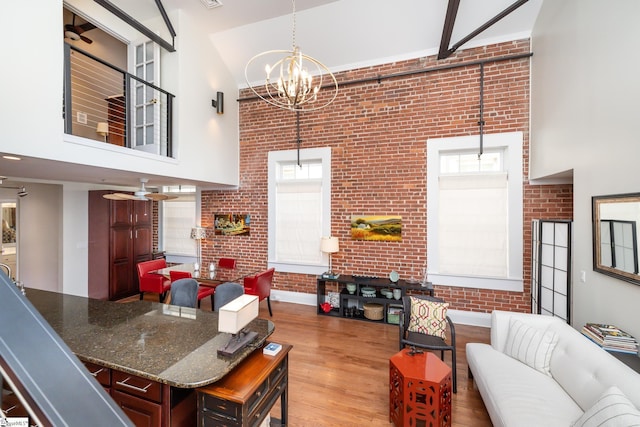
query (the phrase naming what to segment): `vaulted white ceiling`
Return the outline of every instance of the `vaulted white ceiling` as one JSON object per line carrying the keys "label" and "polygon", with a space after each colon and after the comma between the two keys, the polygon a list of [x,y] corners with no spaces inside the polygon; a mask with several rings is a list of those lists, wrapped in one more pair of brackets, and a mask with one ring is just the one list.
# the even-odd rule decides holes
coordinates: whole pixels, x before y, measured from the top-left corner
{"label": "vaulted white ceiling", "polygon": [[[335,72],[356,67],[436,54],[439,48],[449,0],[296,0],[296,42],[304,53],[318,59]],[[277,49],[288,50],[292,48],[293,21],[292,16],[292,0],[222,0],[223,6],[207,9],[200,0],[162,0],[163,7],[169,12],[179,9],[205,28],[211,42],[231,71],[240,87],[246,86],[243,70],[249,59],[260,52]],[[515,39],[529,37],[543,0],[530,0],[466,44],[462,48]],[[513,4],[517,0],[460,0],[456,21],[452,31],[451,44],[454,44]],[[112,2],[140,20],[158,14],[154,0],[112,0]],[[249,75],[250,83],[258,82],[262,75]]]}

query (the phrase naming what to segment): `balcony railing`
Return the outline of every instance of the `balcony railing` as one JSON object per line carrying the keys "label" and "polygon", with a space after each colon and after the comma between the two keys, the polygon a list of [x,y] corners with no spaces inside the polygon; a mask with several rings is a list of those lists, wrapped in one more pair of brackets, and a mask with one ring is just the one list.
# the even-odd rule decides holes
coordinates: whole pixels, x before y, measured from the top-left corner
{"label": "balcony railing", "polygon": [[168,157],[172,157],[172,110],[174,95],[138,77],[118,68],[87,52],[65,43],[64,48],[64,105],[65,133],[98,141]]}

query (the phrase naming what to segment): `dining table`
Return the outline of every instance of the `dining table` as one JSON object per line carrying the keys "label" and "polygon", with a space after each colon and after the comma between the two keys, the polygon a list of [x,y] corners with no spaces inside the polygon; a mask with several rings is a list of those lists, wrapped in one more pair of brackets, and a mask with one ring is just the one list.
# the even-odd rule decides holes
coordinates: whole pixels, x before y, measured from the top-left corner
{"label": "dining table", "polygon": [[215,287],[220,284],[228,282],[236,282],[242,284],[245,277],[254,275],[260,272],[256,269],[248,266],[243,266],[231,269],[227,268],[222,268],[216,265],[215,269],[211,270],[200,267],[197,271],[195,268],[195,263],[183,263],[170,266],[153,271],[151,273],[160,274],[170,279],[170,272],[175,271],[188,272],[201,284],[207,286]]}

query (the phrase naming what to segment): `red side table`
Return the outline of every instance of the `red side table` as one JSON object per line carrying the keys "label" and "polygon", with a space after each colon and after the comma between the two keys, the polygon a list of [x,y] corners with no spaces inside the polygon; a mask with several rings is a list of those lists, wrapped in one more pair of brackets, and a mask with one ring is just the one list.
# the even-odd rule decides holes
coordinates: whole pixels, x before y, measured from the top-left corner
{"label": "red side table", "polygon": [[390,358],[390,365],[389,388],[390,392],[389,401],[390,421],[396,426],[451,426],[452,370],[439,357],[428,351],[411,355],[407,347]]}

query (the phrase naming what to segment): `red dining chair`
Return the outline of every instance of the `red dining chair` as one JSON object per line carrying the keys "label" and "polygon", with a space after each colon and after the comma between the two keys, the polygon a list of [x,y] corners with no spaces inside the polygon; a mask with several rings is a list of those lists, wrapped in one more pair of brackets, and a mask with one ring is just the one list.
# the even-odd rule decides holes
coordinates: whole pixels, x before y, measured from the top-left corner
{"label": "red dining chair", "polygon": [[144,261],[137,264],[137,269],[139,284],[140,301],[141,299],[142,301],[144,292],[151,292],[159,294],[159,301],[163,302],[171,286],[171,281],[160,274],[151,273],[151,271],[162,269],[167,267],[165,259],[155,259],[157,260]]}
{"label": "red dining chair", "polygon": [[[214,302],[214,298],[213,296],[215,291],[214,287],[207,286],[199,284],[198,288],[197,299],[198,303],[197,304],[199,309],[201,304],[201,300],[207,297],[211,297],[211,306],[213,311]],[[172,283],[177,280],[185,278],[192,278],[192,274],[190,272],[180,271],[170,271],[170,277]]]}
{"label": "red dining chair", "polygon": [[235,269],[236,267],[236,259],[234,258],[220,258],[218,262],[218,267],[223,268],[231,269]]}
{"label": "red dining chair", "polygon": [[266,297],[270,316],[272,316],[272,312],[270,302],[270,292],[275,268],[271,268],[253,276],[244,277],[244,290],[246,294],[258,296],[260,302]]}

